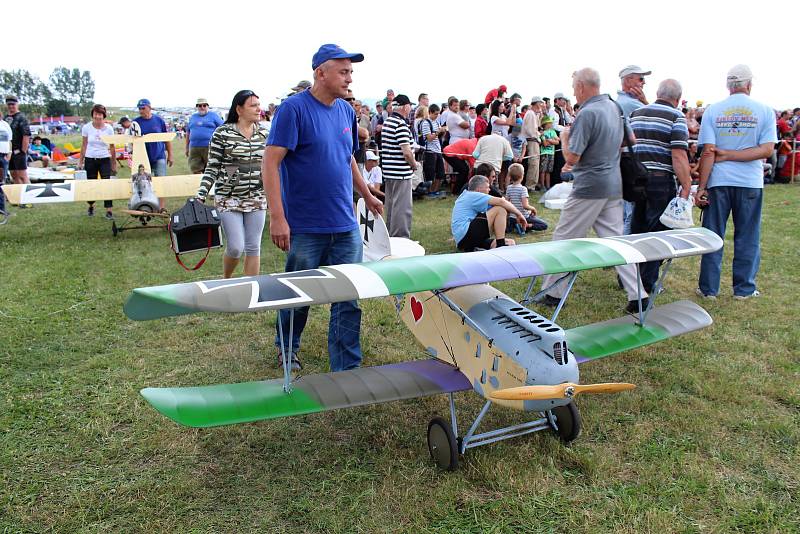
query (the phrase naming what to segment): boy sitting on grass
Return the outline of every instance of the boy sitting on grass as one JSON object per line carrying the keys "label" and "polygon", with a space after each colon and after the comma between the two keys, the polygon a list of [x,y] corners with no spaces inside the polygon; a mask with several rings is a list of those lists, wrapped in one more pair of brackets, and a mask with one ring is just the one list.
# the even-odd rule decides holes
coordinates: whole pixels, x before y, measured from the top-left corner
{"label": "boy sitting on grass", "polygon": [[[528,225],[527,231],[541,231],[545,230],[549,227],[546,222],[536,216],[536,209],[529,204],[529,196],[528,189],[522,183],[524,176],[524,168],[520,163],[515,163],[509,166],[508,174],[511,184],[507,187],[505,197],[516,208],[524,215]],[[508,224],[512,224],[516,223],[510,219]]]}

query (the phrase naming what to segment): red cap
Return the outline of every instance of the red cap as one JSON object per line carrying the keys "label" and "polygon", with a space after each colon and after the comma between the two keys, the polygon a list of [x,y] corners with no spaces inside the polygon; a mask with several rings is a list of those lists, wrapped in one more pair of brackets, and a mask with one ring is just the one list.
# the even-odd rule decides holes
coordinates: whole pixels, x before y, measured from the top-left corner
{"label": "red cap", "polygon": [[498,88],[499,91],[507,91],[507,89],[506,85],[500,85]]}

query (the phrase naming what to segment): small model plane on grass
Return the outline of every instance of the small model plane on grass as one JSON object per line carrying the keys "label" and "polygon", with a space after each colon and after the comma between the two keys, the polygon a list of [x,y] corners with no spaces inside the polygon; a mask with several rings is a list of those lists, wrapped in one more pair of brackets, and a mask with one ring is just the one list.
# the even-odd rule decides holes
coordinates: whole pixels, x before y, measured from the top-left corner
{"label": "small model plane on grass", "polygon": [[[551,428],[566,443],[578,438],[582,422],[574,398],[583,393],[609,393],[633,389],[632,383],[579,384],[579,364],[683,334],[712,324],[712,318],[694,302],[683,300],[657,307],[653,306],[673,258],[709,253],[722,247],[722,239],[704,228],[696,228],[634,235],[532,243],[477,252],[408,257],[358,264],[336,265],[311,270],[134,289],[123,307],[127,317],[138,321],[202,312],[249,312],[285,309],[357,299],[393,296],[400,317],[432,358],[339,372],[293,376],[286,347],[282,348],[284,378],[235,384],[189,387],[144,388],[141,393],[158,412],[179,423],[197,428],[233,424],[448,393],[451,417],[431,419],[427,433],[429,451],[437,466],[453,470],[466,449]],[[648,307],[637,314],[564,330],[555,322],[580,270],[640,263],[653,260],[667,260]],[[524,306],[549,288],[531,296],[537,276],[566,272],[555,284],[564,283],[568,289],[550,318]],[[508,427],[476,433],[480,423],[493,404],[535,414],[533,419]],[[459,434],[454,393],[471,389],[487,401],[465,434]],[[525,297],[518,302],[490,286],[490,282],[530,277]],[[371,214],[359,218],[368,246]],[[291,331],[279,331],[280,339],[291,340]]]}
{"label": "small model plane on grass", "polygon": [[[72,180],[64,183],[14,184],[1,186],[10,204],[41,204],[130,199],[132,204],[137,196],[137,184],[129,180]],[[152,190],[157,198],[182,197],[190,197],[196,195],[202,175],[152,176]],[[175,133],[153,133],[142,136],[116,135],[102,136],[103,140],[110,144],[125,143],[132,143],[133,147],[130,163],[133,175],[141,164],[146,172],[150,174],[150,167],[145,148],[145,143],[170,141],[175,137]],[[148,202],[131,208],[125,212],[145,227],[155,213],[136,213],[152,211]],[[116,222],[112,222],[112,233],[116,236],[122,227],[117,227]]]}

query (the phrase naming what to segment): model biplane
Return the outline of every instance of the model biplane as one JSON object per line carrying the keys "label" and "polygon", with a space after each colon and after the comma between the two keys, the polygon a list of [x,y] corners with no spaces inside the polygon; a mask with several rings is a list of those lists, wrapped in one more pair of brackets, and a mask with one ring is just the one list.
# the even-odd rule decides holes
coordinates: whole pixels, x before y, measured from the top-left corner
{"label": "model biplane", "polygon": [[[453,470],[466,449],[550,428],[566,443],[578,438],[581,417],[573,398],[583,393],[608,393],[633,389],[632,383],[579,384],[579,365],[711,325],[713,319],[695,302],[683,300],[655,307],[658,292],[674,258],[708,253],[722,248],[721,238],[704,228],[694,228],[635,235],[533,243],[476,252],[411,257],[249,277],[195,282],[135,289],[123,307],[129,319],[144,320],[202,312],[251,312],[294,308],[349,300],[393,296],[399,315],[431,358],[332,373],[297,376],[292,374],[287,347],[282,347],[283,378],[245,383],[192,387],[145,388],[140,392],[157,411],[178,423],[194,427],[235,424],[439,394],[449,394],[450,417],[430,420],[427,437],[430,454],[438,466]],[[565,330],[555,322],[580,270],[640,263],[653,260],[667,261],[646,309],[639,298],[639,313]],[[549,318],[525,306],[550,287],[532,295],[537,276],[565,272],[555,284],[566,284],[567,291]],[[533,418],[516,425],[477,433],[480,423],[493,404],[532,413]],[[472,390],[487,401],[465,433],[459,433],[454,392]],[[519,302],[490,286],[490,282],[530,277],[524,298]],[[361,221],[365,238],[369,237],[369,215]],[[288,332],[279,331],[280,340],[291,340],[292,321]]]}
{"label": "model biplane", "polygon": [[[64,183],[14,184],[1,186],[10,204],[34,204],[78,202],[127,199],[133,201],[137,195],[136,184],[129,180],[72,180]],[[158,198],[180,197],[191,197],[195,195],[200,183],[201,175],[176,175],[152,177],[152,190]],[[151,171],[145,148],[145,143],[170,141],[175,137],[175,133],[153,133],[142,136],[116,135],[104,136],[101,138],[110,144],[121,143],[132,143],[133,147],[131,158],[132,173],[142,165],[147,173]],[[149,205],[136,205],[126,213],[145,226],[154,217],[153,213],[137,213],[150,212]],[[120,229],[112,221],[112,232],[116,235]]]}

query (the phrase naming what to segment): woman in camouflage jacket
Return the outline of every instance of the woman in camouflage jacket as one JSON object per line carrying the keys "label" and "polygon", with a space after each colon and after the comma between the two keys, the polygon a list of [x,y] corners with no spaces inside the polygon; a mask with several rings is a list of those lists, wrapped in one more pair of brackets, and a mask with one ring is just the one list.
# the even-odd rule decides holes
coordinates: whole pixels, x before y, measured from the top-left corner
{"label": "woman in camouflage jacket", "polygon": [[230,279],[244,252],[244,276],[250,276],[259,274],[261,238],[265,222],[267,203],[262,181],[261,166],[267,135],[265,129],[259,125],[261,109],[258,96],[251,90],[243,90],[235,94],[226,122],[214,131],[209,146],[209,159],[196,197],[204,202],[213,183],[215,205],[219,212],[226,239],[226,246],[223,262],[223,276]]}

